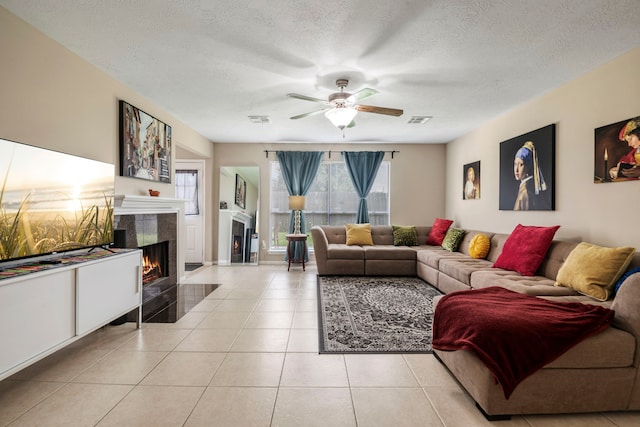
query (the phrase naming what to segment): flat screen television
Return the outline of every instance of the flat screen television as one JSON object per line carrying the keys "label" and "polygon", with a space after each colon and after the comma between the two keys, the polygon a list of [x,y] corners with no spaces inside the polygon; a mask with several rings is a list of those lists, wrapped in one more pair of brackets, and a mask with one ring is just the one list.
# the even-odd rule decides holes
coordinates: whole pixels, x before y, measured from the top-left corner
{"label": "flat screen television", "polygon": [[95,247],[106,246],[113,242],[113,230],[115,186],[115,165],[7,140],[0,138],[0,262]]}

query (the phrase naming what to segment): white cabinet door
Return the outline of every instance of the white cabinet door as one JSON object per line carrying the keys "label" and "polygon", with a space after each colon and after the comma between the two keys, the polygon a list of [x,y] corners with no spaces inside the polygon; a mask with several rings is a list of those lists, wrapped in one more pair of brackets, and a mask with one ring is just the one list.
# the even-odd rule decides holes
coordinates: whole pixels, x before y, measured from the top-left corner
{"label": "white cabinet door", "polygon": [[100,261],[78,267],[76,277],[77,296],[76,301],[77,312],[76,327],[76,334],[81,335],[104,325],[137,307],[141,304],[142,293],[141,262],[141,250],[106,258]]}
{"label": "white cabinet door", "polygon": [[31,274],[10,279],[0,285],[0,378],[4,377],[8,370],[27,362],[75,336],[75,271],[71,269],[64,269],[51,274]]}

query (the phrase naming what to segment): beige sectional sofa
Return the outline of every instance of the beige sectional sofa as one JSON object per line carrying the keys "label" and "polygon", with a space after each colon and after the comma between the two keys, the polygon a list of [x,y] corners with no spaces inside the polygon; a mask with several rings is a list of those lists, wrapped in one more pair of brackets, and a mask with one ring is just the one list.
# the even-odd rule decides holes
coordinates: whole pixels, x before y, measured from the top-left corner
{"label": "beige sectional sofa", "polygon": [[[434,354],[442,361],[472,397],[478,406],[489,419],[498,419],[516,414],[587,412],[640,410],[640,274],[635,274],[626,280],[613,299],[602,302],[580,294],[571,288],[554,286],[558,271],[578,242],[554,240],[535,276],[523,276],[518,273],[491,267],[501,253],[508,234],[468,230],[456,252],[449,252],[440,247],[424,245],[408,247],[393,246],[393,232],[390,226],[372,226],[373,246],[346,246],[346,228],[337,226],[321,226],[311,229],[316,261],[319,275],[355,275],[418,276],[444,293],[495,286],[500,286],[511,290],[552,300],[602,305],[616,311],[613,326],[583,341],[520,383],[509,399],[505,399],[502,389],[486,366],[470,350],[448,351],[434,350]],[[486,259],[474,259],[467,255],[472,238],[480,232],[491,238],[491,248]],[[419,242],[425,242],[431,227],[416,227]],[[640,254],[636,253],[626,271],[640,266]]]}
{"label": "beige sectional sofa", "polygon": [[[360,276],[364,275],[387,276],[416,276],[416,264],[417,248],[428,248],[428,246],[394,246],[393,231],[391,226],[373,226],[371,232],[374,245],[370,246],[346,246],[346,230],[344,226],[316,226],[311,229],[316,263],[319,275],[353,275]],[[426,242],[430,227],[416,227],[419,242]]]}

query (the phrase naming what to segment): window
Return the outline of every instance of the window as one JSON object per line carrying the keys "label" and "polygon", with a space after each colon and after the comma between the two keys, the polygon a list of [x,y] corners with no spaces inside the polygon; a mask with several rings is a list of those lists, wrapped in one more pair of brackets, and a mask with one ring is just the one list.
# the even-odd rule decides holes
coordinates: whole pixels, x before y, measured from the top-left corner
{"label": "window", "polygon": [[[314,225],[342,225],[355,222],[359,199],[343,162],[323,162],[319,169],[313,184],[306,197],[306,207],[304,211],[307,231]],[[282,250],[286,248],[285,234],[289,231],[290,211],[288,207],[288,192],[281,174],[279,162],[271,162],[270,205],[270,250]],[[389,225],[389,179],[390,162],[383,161],[367,199],[370,223],[374,225]],[[308,243],[312,245],[311,238]]]}
{"label": "window", "polygon": [[198,170],[176,170],[176,198],[186,200],[185,205],[185,215],[199,215],[198,189]]}

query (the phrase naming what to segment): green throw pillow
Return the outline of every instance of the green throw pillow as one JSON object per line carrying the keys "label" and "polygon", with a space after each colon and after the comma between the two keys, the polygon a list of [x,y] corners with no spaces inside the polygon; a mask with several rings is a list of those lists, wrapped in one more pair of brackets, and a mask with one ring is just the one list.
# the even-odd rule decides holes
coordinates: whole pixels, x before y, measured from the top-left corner
{"label": "green throw pillow", "polygon": [[394,246],[417,246],[418,244],[417,232],[415,226],[400,226],[392,225],[393,230]]}
{"label": "green throw pillow", "polygon": [[445,236],[441,245],[443,249],[453,252],[457,251],[460,244],[466,232],[465,230],[454,228],[450,228],[447,232]]}

